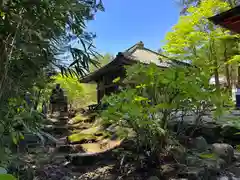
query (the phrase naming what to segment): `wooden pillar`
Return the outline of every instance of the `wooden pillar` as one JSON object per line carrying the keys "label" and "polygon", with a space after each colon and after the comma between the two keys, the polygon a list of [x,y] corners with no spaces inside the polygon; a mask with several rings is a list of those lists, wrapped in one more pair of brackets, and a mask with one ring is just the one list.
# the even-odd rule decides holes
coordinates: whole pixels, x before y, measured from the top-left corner
{"label": "wooden pillar", "polygon": [[104,84],[103,80],[99,80],[97,83],[97,100],[99,104],[100,102],[103,97],[105,93]]}
{"label": "wooden pillar", "polygon": [[102,78],[102,80],[101,89],[103,93],[103,97],[105,95],[105,91],[106,79],[104,75]]}
{"label": "wooden pillar", "polygon": [[99,88],[99,84],[100,82],[98,80],[97,85],[97,89],[96,87],[97,93],[97,99],[98,105],[100,103],[101,97],[100,99],[101,93]]}

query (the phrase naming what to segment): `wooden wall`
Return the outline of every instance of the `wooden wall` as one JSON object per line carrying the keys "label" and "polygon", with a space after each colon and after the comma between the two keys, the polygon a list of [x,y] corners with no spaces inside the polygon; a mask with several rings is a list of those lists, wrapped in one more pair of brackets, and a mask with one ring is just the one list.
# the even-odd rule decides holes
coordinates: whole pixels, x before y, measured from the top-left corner
{"label": "wooden wall", "polygon": [[125,76],[125,71],[123,67],[121,66],[116,69],[111,71],[110,71],[99,78],[98,82],[97,83],[97,95],[98,103],[100,103],[101,99],[106,95],[110,95],[110,94],[118,91],[118,85],[114,83],[112,81],[118,77],[120,77],[122,80]]}

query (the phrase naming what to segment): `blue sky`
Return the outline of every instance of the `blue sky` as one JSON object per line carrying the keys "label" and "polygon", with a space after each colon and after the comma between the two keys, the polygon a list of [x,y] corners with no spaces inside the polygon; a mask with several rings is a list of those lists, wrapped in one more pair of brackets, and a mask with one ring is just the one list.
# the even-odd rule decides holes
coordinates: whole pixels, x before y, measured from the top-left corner
{"label": "blue sky", "polygon": [[100,53],[110,53],[115,54],[128,48],[136,43],[140,40],[144,42],[145,46],[153,50],[159,49],[163,43],[164,36],[178,20],[179,14],[179,7],[175,0],[152,0],[148,1],[142,0],[103,0],[104,6],[106,10],[105,12],[101,12],[96,14],[95,20],[88,23],[88,30],[97,34],[97,37],[95,41],[95,45]]}

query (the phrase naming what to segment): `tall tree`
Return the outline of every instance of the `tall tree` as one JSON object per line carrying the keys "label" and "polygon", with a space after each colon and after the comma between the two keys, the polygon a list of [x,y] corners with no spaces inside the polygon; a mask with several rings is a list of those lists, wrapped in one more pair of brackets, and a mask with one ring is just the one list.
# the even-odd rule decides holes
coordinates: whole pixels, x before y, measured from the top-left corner
{"label": "tall tree", "polygon": [[204,0],[197,6],[192,6],[188,8],[186,15],[180,17],[179,22],[173,27],[173,31],[168,33],[166,37],[166,44],[164,47],[165,51],[176,58],[184,60],[191,60],[193,64],[197,66],[204,73],[208,74],[210,78],[213,74],[215,78],[216,87],[219,91],[220,85],[219,78],[219,74],[222,70],[224,63],[231,58],[232,54],[230,53],[231,49],[226,47],[228,42],[225,37],[235,37],[232,35],[230,35],[228,31],[219,27],[214,26],[211,22],[207,19],[220,11],[224,11],[230,8],[228,3],[217,0]]}
{"label": "tall tree", "polygon": [[[230,65],[232,64],[225,63],[225,75],[227,80],[227,84],[230,90],[232,84],[237,82],[240,86],[240,66],[236,64],[233,64],[236,66]],[[225,49],[223,50],[224,54],[223,56],[225,60],[226,61],[229,56],[229,53],[227,51],[231,50],[229,49],[233,49],[232,54],[233,56],[236,52],[236,47],[237,47],[239,43],[239,39],[237,38],[232,39],[231,37],[229,38],[224,38],[223,42],[224,46]],[[186,15],[188,13],[187,10],[189,7],[194,6],[196,7],[200,5],[203,0],[180,0],[179,3],[182,7],[182,9],[181,14],[185,14]],[[224,2],[228,3],[231,8],[232,8],[240,4],[240,1],[236,0],[221,0]],[[231,44],[231,46],[230,47],[226,44]],[[236,72],[238,72],[237,78],[236,76]],[[228,42],[228,43],[226,42],[227,40]],[[227,49],[229,50],[226,50]],[[236,68],[237,67],[239,68]]]}
{"label": "tall tree", "polygon": [[[176,1],[182,6],[182,9],[181,14],[185,14],[187,13],[187,9],[191,6],[199,6],[202,0],[180,0]],[[232,7],[234,7],[238,4],[239,4],[238,0],[222,0],[225,2],[230,3],[228,4]]]}
{"label": "tall tree", "polygon": [[[0,103],[7,104],[9,97],[13,97],[20,94],[33,85],[34,81],[42,70],[51,64],[60,67],[59,60],[56,55],[62,54],[66,51],[70,51],[72,53],[74,62],[71,65],[75,70],[78,75],[82,74],[83,69],[88,69],[88,63],[91,62],[91,55],[95,52],[92,45],[92,40],[93,36],[85,31],[86,24],[86,20],[91,20],[98,9],[103,10],[102,1],[96,2],[96,0],[57,0],[47,1],[48,0],[36,1],[28,0],[20,1],[4,0],[0,5],[0,58]],[[63,48],[62,44],[72,39],[74,36],[82,45],[82,49],[67,47]]]}

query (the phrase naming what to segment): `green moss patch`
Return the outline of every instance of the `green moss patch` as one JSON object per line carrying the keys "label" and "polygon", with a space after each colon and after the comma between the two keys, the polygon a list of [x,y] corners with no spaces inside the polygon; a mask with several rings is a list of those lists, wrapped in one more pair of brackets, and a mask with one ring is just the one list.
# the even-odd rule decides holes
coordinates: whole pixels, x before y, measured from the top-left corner
{"label": "green moss patch", "polygon": [[86,120],[90,117],[86,116],[85,116],[81,114],[77,114],[74,118],[71,119],[69,123],[72,124],[77,124],[78,123],[88,121]]}
{"label": "green moss patch", "polygon": [[77,130],[71,131],[75,133],[69,136],[68,135],[68,139],[70,143],[78,143],[82,144],[83,143],[94,142],[102,140],[106,138],[110,137],[110,133],[102,130],[101,126],[95,126],[90,128],[82,130]]}
{"label": "green moss patch", "polygon": [[86,134],[93,134],[97,133],[101,131],[101,127],[99,126],[94,126],[92,127],[91,127],[87,129],[82,130],[81,133]]}
{"label": "green moss patch", "polygon": [[96,141],[96,137],[94,135],[90,134],[76,133],[78,134],[73,134],[69,136],[68,137],[69,143],[73,144],[80,143],[78,144],[84,143],[91,142],[89,141],[93,142]]}

